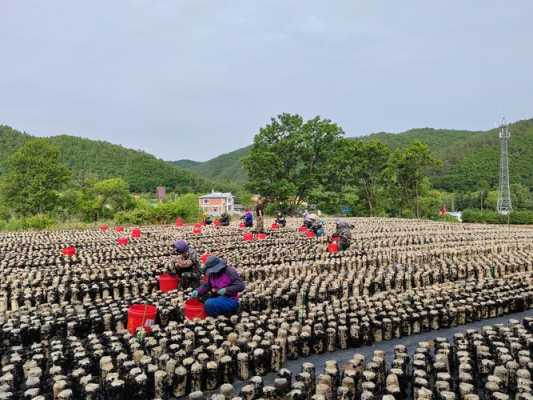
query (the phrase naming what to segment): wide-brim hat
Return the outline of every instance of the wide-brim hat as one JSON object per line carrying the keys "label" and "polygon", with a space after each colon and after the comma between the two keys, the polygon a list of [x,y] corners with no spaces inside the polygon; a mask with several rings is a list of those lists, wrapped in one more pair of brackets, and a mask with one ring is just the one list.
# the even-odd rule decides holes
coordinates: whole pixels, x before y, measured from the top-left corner
{"label": "wide-brim hat", "polygon": [[211,256],[207,258],[205,265],[205,272],[208,274],[218,273],[219,272],[226,267],[226,262],[218,257],[214,256]]}
{"label": "wide-brim hat", "polygon": [[175,250],[181,253],[185,253],[188,252],[189,248],[187,241],[183,240],[179,240],[174,243]]}

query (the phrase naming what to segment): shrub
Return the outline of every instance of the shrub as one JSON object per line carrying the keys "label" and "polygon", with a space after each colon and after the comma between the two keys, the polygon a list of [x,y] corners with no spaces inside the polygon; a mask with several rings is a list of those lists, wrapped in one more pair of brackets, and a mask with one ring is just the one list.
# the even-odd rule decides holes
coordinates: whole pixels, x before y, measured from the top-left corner
{"label": "shrub", "polygon": [[459,220],[455,217],[448,215],[446,215],[443,217],[433,215],[428,219],[435,221],[445,222],[452,223],[459,223]]}
{"label": "shrub", "polygon": [[32,229],[46,229],[52,227],[55,223],[55,221],[49,216],[45,214],[37,214],[32,216],[25,219],[25,224],[27,228]]}
{"label": "shrub", "polygon": [[14,218],[10,220],[2,226],[0,225],[1,228],[7,230],[23,230],[32,229],[39,230],[46,229],[50,228],[54,226],[55,222],[51,217],[45,214],[38,214],[28,217]]}
{"label": "shrub", "polygon": [[186,194],[174,200],[158,204],[151,205],[148,201],[137,201],[134,209],[127,211],[117,212],[114,217],[115,223],[126,224],[133,224],[138,225],[142,224],[173,223],[177,217],[183,218],[185,221],[190,222],[198,221],[201,217],[201,211],[198,206],[198,196],[191,194]]}
{"label": "shrub", "polygon": [[114,217],[114,221],[118,224],[128,224],[137,225],[155,223],[154,219],[154,214],[148,209],[143,208],[139,208],[128,211],[121,211],[116,213]]}
{"label": "shrub", "polygon": [[[485,210],[483,211],[475,209],[468,209],[463,211],[463,215],[462,218],[463,222],[479,223],[502,224],[506,224],[508,220],[507,216],[503,216],[492,210]],[[533,224],[533,211],[513,211],[509,217],[509,222],[512,224]]]}
{"label": "shrub", "polygon": [[172,201],[163,203],[155,208],[155,212],[157,216],[158,222],[165,223],[170,223],[178,217],[182,217],[185,221],[190,222],[198,221],[201,217],[202,213],[198,206],[198,197],[193,194],[187,194],[176,198],[178,199]]}
{"label": "shrub", "polygon": [[4,222],[8,220],[9,219],[11,214],[9,208],[5,206],[5,204],[0,203],[0,220],[4,220]]}
{"label": "shrub", "polygon": [[525,211],[515,211],[511,213],[510,218],[510,222],[513,224],[533,224],[533,212],[531,211],[527,211],[523,210]]}

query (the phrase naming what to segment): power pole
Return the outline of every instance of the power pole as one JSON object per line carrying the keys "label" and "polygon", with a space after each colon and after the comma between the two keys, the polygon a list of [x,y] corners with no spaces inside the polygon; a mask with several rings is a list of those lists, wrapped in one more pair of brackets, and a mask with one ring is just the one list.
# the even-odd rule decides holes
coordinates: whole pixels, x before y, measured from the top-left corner
{"label": "power pole", "polygon": [[508,146],[510,139],[510,133],[509,128],[504,119],[503,118],[499,133],[500,143],[500,159],[499,182],[499,187],[497,205],[497,212],[502,215],[509,215],[512,210],[511,196],[510,192],[509,173]]}

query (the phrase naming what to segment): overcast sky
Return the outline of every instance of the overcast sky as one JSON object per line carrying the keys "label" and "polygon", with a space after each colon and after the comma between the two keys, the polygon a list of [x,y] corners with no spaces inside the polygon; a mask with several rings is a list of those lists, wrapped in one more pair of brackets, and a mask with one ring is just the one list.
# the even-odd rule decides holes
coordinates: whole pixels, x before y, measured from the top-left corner
{"label": "overcast sky", "polygon": [[103,140],[146,151],[168,160],[187,158],[201,160],[250,144],[255,133],[273,116],[283,112],[299,113],[308,118],[319,115],[339,123],[350,137],[378,131],[400,131],[415,127],[492,129],[503,114],[510,120],[533,118],[533,1],[529,0],[401,0],[294,1],[288,0],[186,0],[0,0],[0,123],[38,135],[68,134]]}

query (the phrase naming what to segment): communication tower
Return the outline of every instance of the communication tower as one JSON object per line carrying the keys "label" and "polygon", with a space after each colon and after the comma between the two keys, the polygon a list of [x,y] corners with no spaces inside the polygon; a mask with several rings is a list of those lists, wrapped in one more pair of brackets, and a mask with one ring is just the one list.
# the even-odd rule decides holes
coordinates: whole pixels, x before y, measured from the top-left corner
{"label": "communication tower", "polygon": [[499,185],[497,205],[497,212],[502,215],[508,215],[512,210],[511,195],[510,191],[509,174],[508,146],[510,139],[510,129],[503,118],[500,128],[499,136],[500,140],[500,158],[499,181]]}

